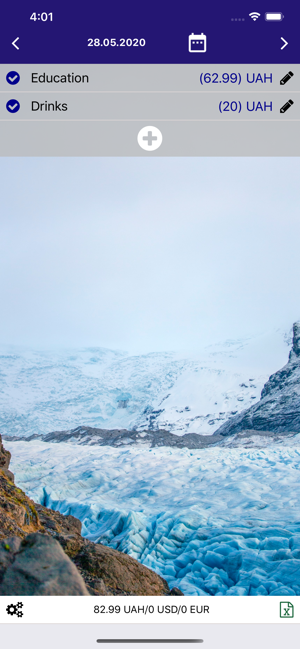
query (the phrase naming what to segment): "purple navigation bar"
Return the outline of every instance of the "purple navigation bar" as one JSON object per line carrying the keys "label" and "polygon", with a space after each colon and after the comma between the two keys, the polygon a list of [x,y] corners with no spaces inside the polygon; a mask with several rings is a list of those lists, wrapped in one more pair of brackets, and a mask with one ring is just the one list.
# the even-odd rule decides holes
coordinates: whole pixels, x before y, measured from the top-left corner
{"label": "purple navigation bar", "polygon": [[175,63],[300,63],[299,25],[300,21],[300,3],[293,0],[253,0],[225,2],[221,1],[184,0],[180,2],[165,0],[117,0],[73,2],[62,2],[47,0],[15,0],[1,8],[0,43],[0,63],[13,63],[135,63],[144,64]]}

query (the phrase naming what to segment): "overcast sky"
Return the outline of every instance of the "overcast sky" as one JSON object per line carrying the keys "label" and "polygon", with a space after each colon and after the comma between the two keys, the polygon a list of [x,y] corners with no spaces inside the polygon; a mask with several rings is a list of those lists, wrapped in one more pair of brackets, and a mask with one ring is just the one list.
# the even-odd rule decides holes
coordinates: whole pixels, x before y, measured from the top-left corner
{"label": "overcast sky", "polygon": [[0,269],[0,342],[42,347],[100,346],[131,351],[198,350],[208,343],[258,332],[289,324],[300,317],[300,181],[300,159],[296,158],[172,158],[41,158],[2,158],[0,164],[1,204]]}

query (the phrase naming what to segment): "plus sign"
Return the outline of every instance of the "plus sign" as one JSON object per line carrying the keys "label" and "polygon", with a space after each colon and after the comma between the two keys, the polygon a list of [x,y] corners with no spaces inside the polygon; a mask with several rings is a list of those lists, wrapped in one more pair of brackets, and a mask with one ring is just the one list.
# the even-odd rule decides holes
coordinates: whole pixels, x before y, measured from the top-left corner
{"label": "plus sign", "polygon": [[147,141],[148,145],[148,146],[152,146],[153,141],[157,140],[157,136],[153,136],[152,133],[152,131],[148,131],[147,137],[146,135],[145,137],[144,135],[143,140]]}

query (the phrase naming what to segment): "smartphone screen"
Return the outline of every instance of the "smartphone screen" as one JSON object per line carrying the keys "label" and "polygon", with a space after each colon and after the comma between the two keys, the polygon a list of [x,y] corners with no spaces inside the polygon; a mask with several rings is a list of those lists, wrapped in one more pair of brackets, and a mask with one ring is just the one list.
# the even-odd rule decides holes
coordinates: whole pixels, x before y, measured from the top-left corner
{"label": "smartphone screen", "polygon": [[16,649],[81,649],[152,645],[158,648],[203,644],[207,649],[297,646],[300,616],[300,308],[299,296],[300,184],[300,89],[299,6],[287,0],[277,4],[172,2],[98,2],[87,0],[81,5],[38,0],[34,4],[17,1],[2,8],[0,32],[0,185],[0,602],[1,644]]}

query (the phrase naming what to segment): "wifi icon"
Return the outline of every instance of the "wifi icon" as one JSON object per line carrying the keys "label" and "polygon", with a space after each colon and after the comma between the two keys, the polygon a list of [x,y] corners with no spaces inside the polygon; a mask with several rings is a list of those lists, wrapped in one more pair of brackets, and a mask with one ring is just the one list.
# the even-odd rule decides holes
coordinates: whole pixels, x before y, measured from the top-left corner
{"label": "wifi icon", "polygon": [[251,20],[255,21],[260,17],[260,13],[256,12],[253,12],[248,15],[253,19]]}

